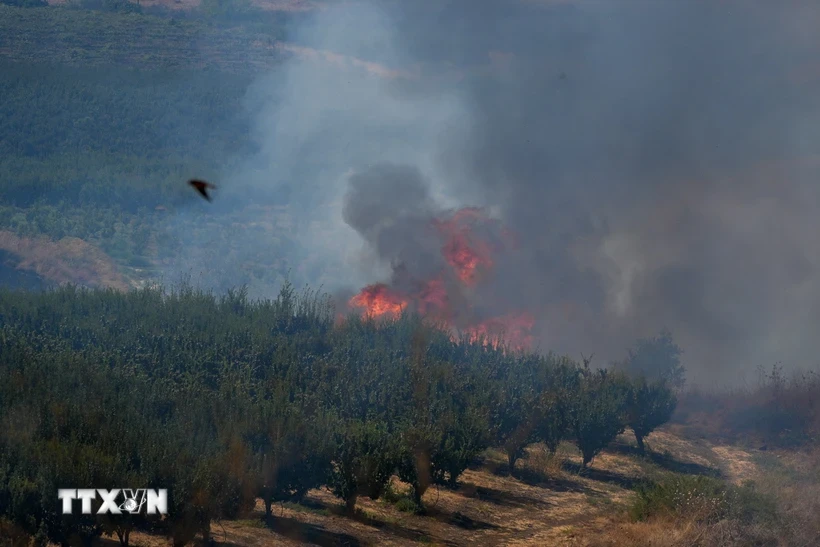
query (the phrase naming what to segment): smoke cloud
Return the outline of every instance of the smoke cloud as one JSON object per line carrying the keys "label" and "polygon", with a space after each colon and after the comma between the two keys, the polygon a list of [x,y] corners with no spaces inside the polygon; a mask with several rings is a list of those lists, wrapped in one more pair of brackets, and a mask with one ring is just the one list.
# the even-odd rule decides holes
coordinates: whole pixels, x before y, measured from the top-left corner
{"label": "smoke cloud", "polygon": [[421,278],[441,268],[440,242],[428,222],[454,207],[484,207],[515,235],[516,245],[501,254],[486,288],[471,297],[491,313],[521,310],[533,315],[539,348],[577,355],[595,352],[598,365],[622,356],[634,340],[668,327],[685,351],[684,361],[694,380],[729,382],[758,365],[814,366],[813,326],[820,317],[820,249],[818,209],[820,202],[820,74],[816,36],[820,9],[807,3],[733,2],[595,2],[448,0],[329,4],[291,34],[293,58],[248,91],[248,110],[255,118],[259,153],[231,172],[231,191],[287,202],[299,224],[299,248],[291,260],[321,255],[321,265],[302,279],[334,291],[390,279],[399,263]]}

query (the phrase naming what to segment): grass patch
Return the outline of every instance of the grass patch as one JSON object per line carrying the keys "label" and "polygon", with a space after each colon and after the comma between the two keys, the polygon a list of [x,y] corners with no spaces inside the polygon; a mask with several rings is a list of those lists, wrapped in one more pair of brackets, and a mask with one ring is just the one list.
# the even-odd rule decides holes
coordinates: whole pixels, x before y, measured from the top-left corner
{"label": "grass patch", "polygon": [[240,519],[234,522],[242,527],[261,528],[265,528],[265,523],[258,519]]}
{"label": "grass patch", "polygon": [[745,523],[774,523],[778,517],[777,504],[774,498],[759,491],[752,481],[737,487],[715,478],[706,476],[694,476],[670,473],[663,478],[640,485],[636,490],[636,497],[629,511],[631,518],[636,521],[641,521],[656,517],[670,517],[694,520],[698,522],[712,523],[726,519],[735,520]]}
{"label": "grass patch", "polygon": [[415,514],[420,514],[423,510],[412,498],[408,492],[399,490],[392,481],[387,487],[382,497],[383,501],[393,506],[400,512]]}
{"label": "grass patch", "polygon": [[303,505],[298,503],[290,502],[285,502],[283,505],[285,508],[295,512],[310,513],[325,516],[329,516],[331,513],[327,508],[311,507]]}
{"label": "grass patch", "polygon": [[546,446],[542,444],[538,444],[529,450],[527,456],[524,460],[524,465],[530,473],[544,480],[552,479],[564,475],[563,466],[565,461],[569,458],[570,454],[566,446],[562,444],[555,453],[550,453]]}

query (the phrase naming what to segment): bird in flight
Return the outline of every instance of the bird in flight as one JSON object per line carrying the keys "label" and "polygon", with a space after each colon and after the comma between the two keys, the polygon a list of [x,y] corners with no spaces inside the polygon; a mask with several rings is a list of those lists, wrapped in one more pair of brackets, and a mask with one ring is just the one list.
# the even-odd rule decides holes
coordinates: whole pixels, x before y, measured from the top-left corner
{"label": "bird in flight", "polygon": [[215,189],[216,186],[208,182],[196,179],[191,179],[188,183],[200,193],[206,200],[210,202],[211,198],[207,191],[209,189]]}

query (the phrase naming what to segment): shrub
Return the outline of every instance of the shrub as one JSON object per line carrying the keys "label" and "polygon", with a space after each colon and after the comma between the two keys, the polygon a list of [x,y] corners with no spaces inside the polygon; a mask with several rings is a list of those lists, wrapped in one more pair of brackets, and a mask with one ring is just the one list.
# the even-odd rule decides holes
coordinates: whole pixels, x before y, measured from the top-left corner
{"label": "shrub", "polygon": [[676,403],[676,397],[672,389],[661,379],[650,383],[643,375],[633,381],[629,396],[627,412],[627,424],[633,431],[641,454],[645,453],[644,438],[659,426],[669,421],[675,409]]}
{"label": "shrub", "polygon": [[713,523],[726,519],[736,520],[743,523],[765,523],[774,524],[778,518],[777,507],[775,499],[758,491],[753,483],[747,483],[739,487],[727,483],[719,479],[698,475],[669,474],[656,481],[649,482],[636,488],[636,497],[630,508],[630,515],[633,520],[645,520],[658,516],[669,516],[677,518],[691,519],[703,523]]}

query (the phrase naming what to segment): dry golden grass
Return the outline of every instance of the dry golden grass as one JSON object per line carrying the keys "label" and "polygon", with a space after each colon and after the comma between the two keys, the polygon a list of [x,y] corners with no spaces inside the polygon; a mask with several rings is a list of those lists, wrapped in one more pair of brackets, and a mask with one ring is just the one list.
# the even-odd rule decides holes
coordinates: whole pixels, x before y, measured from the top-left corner
{"label": "dry golden grass", "polygon": [[90,287],[112,288],[118,290],[128,290],[130,285],[118,270],[113,261],[100,249],[78,238],[67,237],[55,242],[45,237],[31,238],[20,237],[9,231],[0,230],[0,249],[11,253],[19,257],[17,269],[31,271],[46,280],[58,284],[70,283]]}

